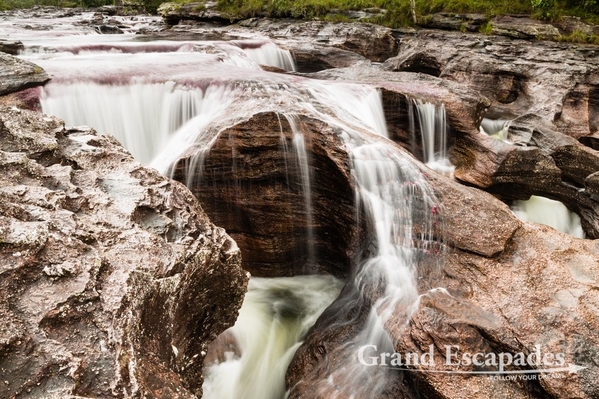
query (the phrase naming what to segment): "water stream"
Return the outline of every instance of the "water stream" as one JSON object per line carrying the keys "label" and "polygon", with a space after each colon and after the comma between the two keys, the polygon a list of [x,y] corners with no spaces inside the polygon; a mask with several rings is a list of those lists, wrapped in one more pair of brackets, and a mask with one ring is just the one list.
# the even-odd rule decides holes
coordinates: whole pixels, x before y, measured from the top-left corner
{"label": "water stream", "polygon": [[252,278],[236,324],[224,333],[233,343],[223,351],[225,362],[206,362],[205,382],[203,388],[205,399],[276,399],[285,396],[284,376],[288,366],[303,337],[326,307],[330,305],[339,293],[343,284],[341,281],[329,276],[299,276],[290,278]]}
{"label": "water stream", "polygon": [[513,201],[512,209],[519,218],[524,221],[544,224],[564,233],[571,235],[578,238],[585,238],[584,232],[581,226],[581,219],[577,214],[571,211],[564,205],[561,202],[538,196],[531,196],[530,200],[522,201]]}
{"label": "water stream", "polygon": [[412,131],[412,137],[414,134],[415,124],[413,120],[416,119],[413,114],[416,112],[422,139],[423,159],[425,164],[431,168],[445,175],[452,176],[455,168],[450,162],[447,155],[447,133],[448,127],[446,121],[446,114],[444,104],[439,105],[416,99],[410,105],[410,117],[412,120],[410,124]]}

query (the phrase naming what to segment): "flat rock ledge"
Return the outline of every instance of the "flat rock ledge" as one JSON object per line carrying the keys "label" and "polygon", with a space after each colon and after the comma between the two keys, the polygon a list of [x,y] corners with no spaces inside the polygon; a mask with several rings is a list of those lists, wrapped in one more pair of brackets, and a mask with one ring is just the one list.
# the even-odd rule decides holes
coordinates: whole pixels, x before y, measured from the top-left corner
{"label": "flat rock ledge", "polygon": [[0,371],[2,375],[0,398],[68,398],[77,397],[112,398],[201,398],[202,366],[207,346],[216,336],[234,323],[247,286],[248,276],[240,267],[241,259],[237,245],[224,231],[211,223],[192,194],[183,186],[138,163],[111,136],[100,136],[88,128],[66,129],[59,119],[10,107],[0,107],[0,320]]}
{"label": "flat rock ledge", "polygon": [[9,55],[0,51],[0,76],[3,76],[0,80],[0,96],[15,92],[32,87],[43,85],[50,80],[49,75],[40,67],[30,62]]}

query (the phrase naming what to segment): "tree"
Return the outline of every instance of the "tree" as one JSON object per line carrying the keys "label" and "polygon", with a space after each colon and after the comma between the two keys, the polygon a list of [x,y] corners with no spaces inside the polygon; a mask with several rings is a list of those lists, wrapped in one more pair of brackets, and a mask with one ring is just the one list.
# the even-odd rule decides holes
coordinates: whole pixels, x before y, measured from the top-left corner
{"label": "tree", "polygon": [[415,0],[410,0],[410,6],[413,23],[416,25],[417,24],[417,20],[415,8]]}

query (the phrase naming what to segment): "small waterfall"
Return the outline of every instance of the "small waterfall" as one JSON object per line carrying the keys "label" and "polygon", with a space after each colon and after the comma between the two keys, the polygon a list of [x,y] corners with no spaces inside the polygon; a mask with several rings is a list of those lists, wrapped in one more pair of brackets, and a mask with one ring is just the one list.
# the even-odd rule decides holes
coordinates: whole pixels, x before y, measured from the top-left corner
{"label": "small waterfall", "polygon": [[581,226],[581,221],[579,216],[564,206],[561,202],[538,196],[531,196],[529,200],[525,201],[513,201],[512,209],[519,218],[524,221],[533,222],[547,225],[559,231],[573,236],[579,238],[585,238],[584,232]]}
{"label": "small waterfall", "polygon": [[304,206],[306,217],[307,250],[308,256],[308,261],[311,265],[315,263],[314,226],[312,205],[311,170],[309,155],[306,149],[305,140],[304,136],[298,128],[296,116],[288,115],[284,115],[291,127],[293,134],[292,143],[295,150],[297,165],[299,172],[302,185],[302,193],[304,201]]}
{"label": "small waterfall", "polygon": [[232,42],[239,46],[249,57],[253,61],[260,65],[265,65],[280,68],[289,71],[297,71],[296,66],[292,56],[289,50],[282,49],[274,43],[270,42],[241,41],[237,42]]}
{"label": "small waterfall", "polygon": [[[372,307],[361,332],[340,349],[341,353],[328,354],[338,359],[344,359],[340,367],[331,371],[328,377],[320,382],[318,389],[327,393],[330,398],[358,397],[363,398],[378,398],[388,384],[388,368],[365,366],[357,361],[360,348],[365,345],[376,345],[379,351],[393,352],[394,344],[392,338],[386,330],[388,322],[393,315],[395,328],[403,328],[407,323],[418,302],[416,254],[419,250],[418,241],[425,243],[432,242],[432,225],[436,208],[434,196],[423,177],[412,161],[384,142],[374,142],[349,134],[344,137],[351,158],[353,175],[356,181],[356,192],[360,206],[372,227],[371,256],[357,266],[357,273],[353,283],[360,297],[366,293],[378,293],[378,298]],[[417,219],[424,227],[422,235],[416,237],[413,232],[413,224]],[[416,214],[415,209],[422,207],[430,211],[423,214]],[[349,298],[350,303],[355,299]]]}
{"label": "small waterfall", "polygon": [[454,168],[447,157],[447,128],[445,108],[443,104],[439,105],[421,101],[423,100],[412,100],[417,113],[422,140],[423,156],[424,163],[432,169],[436,170],[441,173],[451,176],[453,175]]}
{"label": "small waterfall", "polygon": [[481,122],[480,129],[481,133],[485,134],[503,141],[508,142],[508,135],[509,127],[511,120],[498,119],[496,120],[485,118]]}
{"label": "small waterfall", "polygon": [[[384,137],[388,137],[388,131],[385,119],[381,93],[374,88],[366,85],[344,84],[338,83],[336,84],[318,84],[310,88],[311,94],[317,98],[323,104],[327,104],[337,117],[338,121],[328,120],[337,125],[341,120],[343,124],[350,124],[371,131],[376,134]],[[324,113],[322,111],[313,110],[316,114]],[[328,119],[326,115],[321,115],[324,119]]]}
{"label": "small waterfall", "polygon": [[233,343],[220,355],[222,362],[206,360],[205,380],[203,385],[204,399],[282,399],[285,393],[284,377],[288,366],[303,337],[323,311],[338,295],[342,286],[342,282],[330,276],[299,276],[288,278],[252,278],[236,324],[223,334],[232,338]]}
{"label": "small waterfall", "polygon": [[67,84],[50,85],[43,89],[40,101],[43,112],[59,116],[70,126],[87,125],[92,126],[100,133],[108,133],[114,135],[140,162],[149,163],[160,154],[169,140],[171,134],[198,116],[208,119],[218,115],[218,104],[223,103],[223,89],[211,86],[205,91],[195,89],[191,90],[177,86],[172,82],[151,84],[107,85],[85,82]]}

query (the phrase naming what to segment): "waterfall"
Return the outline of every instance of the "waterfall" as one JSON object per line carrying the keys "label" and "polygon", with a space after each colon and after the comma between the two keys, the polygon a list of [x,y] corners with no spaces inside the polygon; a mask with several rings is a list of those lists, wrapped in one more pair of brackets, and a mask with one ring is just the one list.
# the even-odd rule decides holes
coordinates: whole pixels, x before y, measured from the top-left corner
{"label": "waterfall", "polygon": [[297,117],[292,115],[285,115],[293,133],[292,143],[295,150],[296,157],[302,188],[302,194],[304,202],[304,206],[306,217],[307,250],[308,256],[308,263],[315,264],[314,227],[312,204],[311,173],[310,157],[306,149],[305,140],[304,136],[299,129],[296,121]]}
{"label": "waterfall", "polygon": [[424,163],[432,169],[436,170],[441,173],[451,176],[453,175],[454,168],[447,157],[447,128],[445,108],[443,104],[439,105],[421,101],[423,100],[413,100],[414,105],[410,108],[413,113],[414,106],[417,113],[422,140],[423,157]]}
{"label": "waterfall", "polygon": [[481,133],[485,134],[503,141],[508,142],[508,136],[509,126],[512,120],[498,119],[496,120],[485,118],[481,122],[480,129]]}
{"label": "waterfall", "polygon": [[289,71],[297,71],[296,66],[292,56],[289,50],[282,49],[273,42],[271,42],[237,41],[239,42],[234,42],[255,62],[261,65],[264,65],[276,67]]}
{"label": "waterfall", "polygon": [[579,238],[585,238],[584,232],[581,226],[581,221],[579,216],[564,206],[561,202],[538,196],[531,196],[529,200],[525,201],[513,201],[512,209],[519,218],[524,221],[539,223],[547,225],[559,231],[573,236]]}
{"label": "waterfall", "polygon": [[[309,150],[311,137],[302,134],[294,115],[311,117],[325,122],[342,142],[347,153],[355,196],[357,219],[369,228],[363,253],[356,256],[347,285],[368,316],[355,322],[363,327],[330,356],[337,359],[336,367],[327,371],[318,385],[334,393],[329,397],[378,397],[388,382],[386,368],[364,366],[357,361],[357,352],[363,344],[378,344],[380,349],[393,347],[388,324],[392,315],[395,329],[406,325],[419,299],[417,285],[419,256],[435,245],[432,230],[439,205],[416,161],[389,140],[380,92],[370,85],[314,80],[298,76],[261,71],[257,64],[276,64],[292,70],[285,52],[273,54],[272,45],[242,41],[231,44],[207,44],[179,47],[176,53],[94,53],[45,55],[37,61],[57,78],[45,88],[42,100],[43,110],[67,119],[67,124],[89,124],[100,131],[116,135],[137,158],[172,176],[177,166],[184,169],[188,185],[198,184],[197,175],[203,173],[205,158],[223,130],[262,112],[272,112],[286,116],[292,130],[289,142],[281,135],[281,147],[290,153],[286,170],[297,169],[306,219],[307,254],[310,261],[315,262],[314,238],[313,194]],[[284,394],[284,374],[291,357],[310,326],[339,293],[339,283],[315,278],[253,280],[238,322],[227,334],[235,338],[232,351],[206,369],[205,397],[258,399],[279,398]],[[445,163],[445,108],[415,101],[428,166]],[[363,301],[365,297],[374,298],[372,303]],[[338,318],[348,309],[341,308]],[[349,305],[341,300],[339,307]]]}
{"label": "waterfall", "polygon": [[188,122],[194,118],[193,128],[201,128],[202,123],[198,123],[198,119],[204,121],[218,116],[220,110],[227,102],[225,88],[210,85],[206,91],[178,87],[172,82],[150,84],[102,85],[95,83],[82,82],[66,85],[54,85],[42,90],[40,101],[44,112],[61,116],[69,126],[89,125],[94,127],[100,133],[111,133],[140,161],[148,164],[154,160],[160,166],[160,160],[166,155],[163,151],[173,132],[184,126],[189,130]]}
{"label": "waterfall", "polygon": [[[357,354],[363,345],[377,345],[380,351],[393,352],[393,340],[386,330],[387,324],[393,314],[395,325],[407,325],[411,313],[418,304],[416,253],[419,249],[416,241],[429,242],[433,240],[431,232],[436,206],[434,195],[421,174],[412,162],[393,147],[383,142],[372,142],[351,134],[344,136],[352,164],[352,173],[356,181],[356,191],[360,206],[372,226],[372,255],[357,266],[357,273],[353,283],[356,291],[362,295],[367,292],[380,292],[379,296],[370,311],[362,331],[332,356],[343,359],[340,367],[331,371],[328,377],[319,383],[319,387],[331,398],[359,397],[364,398],[378,398],[388,383],[387,377],[388,370],[382,367],[370,367],[357,362]],[[413,221],[418,217],[425,219],[420,221],[425,227],[422,236],[416,237],[413,232]],[[428,212],[419,215],[414,212],[418,201]]]}
{"label": "waterfall", "polygon": [[236,324],[222,335],[232,337],[233,343],[219,354],[224,361],[210,361],[210,352],[205,364],[204,399],[282,399],[285,393],[284,376],[288,366],[303,337],[323,311],[338,295],[342,286],[341,281],[329,276],[299,276],[288,278],[252,278],[237,320]]}

